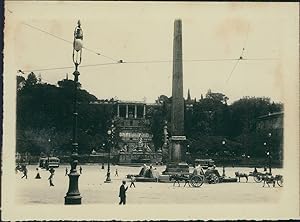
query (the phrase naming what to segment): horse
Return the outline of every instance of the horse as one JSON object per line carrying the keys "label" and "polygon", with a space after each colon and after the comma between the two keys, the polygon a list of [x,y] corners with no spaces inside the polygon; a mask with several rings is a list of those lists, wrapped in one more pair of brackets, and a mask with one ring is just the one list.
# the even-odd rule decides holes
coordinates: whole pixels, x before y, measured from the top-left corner
{"label": "horse", "polygon": [[246,178],[246,182],[248,182],[248,174],[244,173],[235,172],[235,176],[238,177],[240,183],[240,178],[245,177]]}
{"label": "horse", "polygon": [[272,186],[275,187],[275,183],[277,178],[275,179],[276,178],[272,175],[265,175],[262,177],[263,181],[263,186],[264,188],[265,184],[269,185],[267,186],[270,187],[270,183],[274,185]]}
{"label": "horse", "polygon": [[180,185],[180,181],[185,181],[184,188],[186,185],[187,184],[190,186],[189,180],[190,182],[190,177],[188,176],[186,176],[182,174],[181,175],[175,174],[176,175],[172,175],[169,177],[169,181],[175,180],[174,181],[173,185],[174,187],[176,182],[177,182],[179,187]]}

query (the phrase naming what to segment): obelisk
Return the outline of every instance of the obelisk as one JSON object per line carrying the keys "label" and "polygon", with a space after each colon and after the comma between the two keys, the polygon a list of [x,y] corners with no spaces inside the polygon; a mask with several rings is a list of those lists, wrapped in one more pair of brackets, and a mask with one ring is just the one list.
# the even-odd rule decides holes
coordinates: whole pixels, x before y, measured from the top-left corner
{"label": "obelisk", "polygon": [[173,51],[173,68],[172,91],[172,98],[171,121],[171,127],[170,156],[170,162],[175,163],[183,162],[185,158],[185,148],[183,143],[186,139],[184,135],[184,109],[183,86],[183,73],[182,50],[182,22],[180,19],[176,19],[174,23],[174,28]]}

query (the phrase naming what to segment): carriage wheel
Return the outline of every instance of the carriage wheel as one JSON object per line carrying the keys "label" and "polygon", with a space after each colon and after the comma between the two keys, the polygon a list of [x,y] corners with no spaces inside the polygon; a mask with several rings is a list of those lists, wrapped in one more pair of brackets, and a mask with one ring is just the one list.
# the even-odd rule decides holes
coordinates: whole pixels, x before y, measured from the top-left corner
{"label": "carriage wheel", "polygon": [[282,187],[283,185],[283,178],[282,177],[278,180],[277,181],[278,186]]}
{"label": "carriage wheel", "polygon": [[262,182],[262,176],[257,175],[255,177],[254,175],[254,180],[257,184],[258,183]]}
{"label": "carriage wheel", "polygon": [[217,175],[216,174],[212,174],[211,177],[210,182],[211,180],[211,184],[214,184],[219,183],[219,179]]}
{"label": "carriage wheel", "polygon": [[203,177],[199,176],[193,176],[191,179],[191,185],[194,187],[199,187],[203,184],[204,180],[203,182]]}

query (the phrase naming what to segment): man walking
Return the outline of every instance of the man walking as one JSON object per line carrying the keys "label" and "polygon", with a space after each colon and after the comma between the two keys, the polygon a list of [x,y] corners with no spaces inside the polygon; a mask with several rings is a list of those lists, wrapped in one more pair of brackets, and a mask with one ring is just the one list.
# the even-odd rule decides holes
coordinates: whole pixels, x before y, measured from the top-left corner
{"label": "man walking", "polygon": [[51,167],[49,171],[50,173],[50,177],[48,178],[50,185],[50,186],[54,186],[53,181],[52,182],[55,170],[52,168]]}
{"label": "man walking", "polygon": [[120,200],[119,205],[123,204],[124,206],[126,203],[126,192],[128,188],[128,186],[125,188],[126,181],[122,181],[122,186],[121,184],[119,194]]}
{"label": "man walking", "polygon": [[79,169],[80,173],[81,175],[82,173],[82,169],[81,165]]}
{"label": "man walking", "polygon": [[115,175],[116,176],[118,176],[118,170],[116,168]]}
{"label": "man walking", "polygon": [[24,176],[26,180],[27,178],[27,173],[28,171],[26,166],[24,166],[23,169],[23,176],[20,178],[24,178]]}
{"label": "man walking", "polygon": [[135,187],[134,181],[135,183],[135,177],[133,176],[131,176],[131,182],[130,187],[131,189],[132,185]]}

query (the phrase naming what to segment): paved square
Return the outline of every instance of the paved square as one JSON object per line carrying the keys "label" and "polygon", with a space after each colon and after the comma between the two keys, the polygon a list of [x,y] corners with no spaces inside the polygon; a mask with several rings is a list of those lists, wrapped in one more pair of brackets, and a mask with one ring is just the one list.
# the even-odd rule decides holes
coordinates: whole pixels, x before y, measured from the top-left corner
{"label": "paved square", "polygon": [[[179,188],[178,185],[173,186],[173,183],[141,182],[135,182],[136,188],[128,188],[127,195],[127,204],[192,204],[205,203],[209,204],[220,203],[251,203],[268,202],[273,203],[279,200],[283,187],[275,186],[277,187],[262,187],[263,183],[255,183],[251,176],[247,184],[245,178],[241,178],[241,183],[235,183],[203,184],[200,188],[188,187],[183,187],[183,182]],[[82,174],[79,178],[79,188],[82,198],[82,204],[94,204],[98,203],[105,204],[118,204],[119,200],[119,186],[127,174],[138,174],[141,167],[111,166],[111,183],[104,183],[106,177],[107,165],[103,170],[100,165],[82,165],[83,170]],[[21,179],[22,173],[16,174],[17,185],[16,200],[19,204],[64,204],[64,197],[68,189],[69,178],[65,174],[66,166],[70,170],[70,165],[62,165],[56,169],[53,182],[55,186],[50,188],[48,178],[50,174],[47,170],[40,169],[41,180],[35,179],[36,173],[36,166],[32,165],[28,167],[28,179]],[[226,176],[234,177],[236,171],[248,173],[254,169],[248,168],[228,167],[226,170]],[[283,169],[273,169],[273,174],[280,174]],[[165,168],[165,166],[158,166],[157,168],[161,173]],[[119,176],[114,175],[117,168]],[[219,172],[222,172],[222,168],[218,168]],[[129,187],[130,183],[128,180],[127,184]]]}

